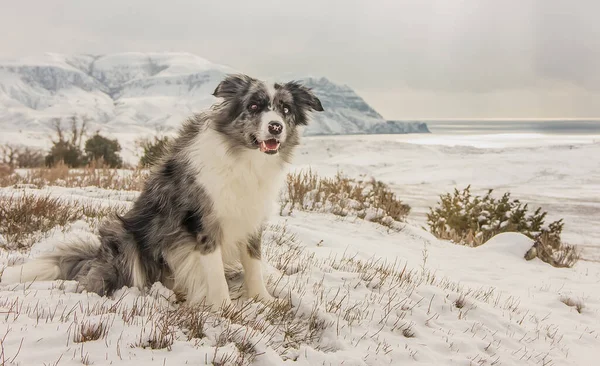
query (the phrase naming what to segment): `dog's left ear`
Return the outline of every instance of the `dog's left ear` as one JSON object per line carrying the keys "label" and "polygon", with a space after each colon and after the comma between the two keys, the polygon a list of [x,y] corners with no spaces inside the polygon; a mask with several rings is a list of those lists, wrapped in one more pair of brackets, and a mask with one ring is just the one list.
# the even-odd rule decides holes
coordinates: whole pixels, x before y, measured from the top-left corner
{"label": "dog's left ear", "polygon": [[220,98],[229,99],[241,94],[245,92],[248,88],[253,79],[247,75],[239,74],[230,74],[232,75],[227,75],[225,79],[220,82],[213,93],[213,96]]}
{"label": "dog's left ear", "polygon": [[295,104],[305,109],[312,110],[320,112],[324,111],[320,100],[315,96],[310,88],[304,86],[297,82],[293,81],[285,84],[284,87],[286,89],[291,93]]}

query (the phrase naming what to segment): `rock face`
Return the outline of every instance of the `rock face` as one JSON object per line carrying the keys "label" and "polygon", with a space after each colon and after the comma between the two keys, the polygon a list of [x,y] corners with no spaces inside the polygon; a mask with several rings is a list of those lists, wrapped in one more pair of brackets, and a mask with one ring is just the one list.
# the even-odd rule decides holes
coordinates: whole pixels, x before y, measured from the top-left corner
{"label": "rock face", "polygon": [[[195,55],[186,53],[121,53],[100,56],[47,54],[40,58],[9,61],[0,61],[0,130],[9,131],[23,130],[36,131],[47,131],[50,120],[57,118],[65,120],[74,115],[88,118],[95,127],[115,132],[175,128],[188,116],[211,105],[216,100],[211,94],[218,83],[226,74],[238,71],[228,67],[213,63]],[[415,122],[387,121],[348,86],[337,84],[325,78],[311,78],[299,78],[320,97],[326,112],[314,115],[313,122],[306,130],[306,135],[339,134],[404,133],[428,132],[425,123]]]}

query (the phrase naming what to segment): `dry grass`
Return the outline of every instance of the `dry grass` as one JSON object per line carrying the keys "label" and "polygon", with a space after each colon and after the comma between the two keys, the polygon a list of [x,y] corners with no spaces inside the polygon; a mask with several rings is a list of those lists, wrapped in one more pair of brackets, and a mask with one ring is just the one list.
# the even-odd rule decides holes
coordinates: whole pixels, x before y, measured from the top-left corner
{"label": "dry grass", "polygon": [[[277,297],[285,298],[288,293],[291,305],[281,302],[267,306],[243,299],[238,300],[236,305],[215,314],[198,307],[177,304],[169,295],[151,290],[133,302],[118,298],[72,304],[59,301],[38,304],[35,298],[8,297],[0,299],[0,307],[5,309],[4,321],[10,324],[22,316],[47,322],[85,324],[71,329],[79,332],[81,340],[105,339],[107,353],[121,355],[120,347],[156,349],[167,355],[175,343],[204,350],[209,346],[213,349],[198,362],[219,365],[250,365],[267,349],[277,353],[283,360],[294,360],[300,348],[306,346],[325,353],[339,351],[332,339],[343,339],[354,348],[369,345],[371,355],[404,352],[412,358],[418,357],[417,350],[423,353],[422,339],[426,339],[431,329],[439,327],[456,314],[465,326],[465,333],[472,333],[473,337],[489,339],[490,346],[477,355],[483,360],[501,344],[494,337],[496,328],[488,328],[468,318],[470,310],[480,302],[500,310],[503,316],[520,331],[508,337],[525,342],[539,338],[539,334],[551,334],[545,340],[560,350],[562,336],[543,318],[521,308],[519,299],[492,288],[472,289],[438,276],[424,267],[411,269],[404,263],[377,258],[366,259],[347,253],[318,258],[304,248],[290,228],[282,225],[268,227],[264,236],[265,260],[279,267],[282,274],[268,278],[268,286]],[[534,349],[515,350],[514,357],[535,359],[539,353]],[[324,276],[343,274],[344,285],[329,286]],[[406,337],[406,343],[399,345],[389,342],[384,333]],[[123,341],[118,334],[130,327],[140,329]],[[448,331],[448,347],[457,352],[450,330],[442,328],[443,332]],[[432,296],[432,290],[445,292],[446,296]],[[91,361],[85,352],[76,359]],[[369,289],[365,296],[355,296],[357,292]],[[101,328],[96,326],[98,318],[102,319]],[[10,349],[11,359],[17,351]],[[451,309],[444,305],[448,300]]]}
{"label": "dry grass", "polygon": [[98,340],[105,337],[108,331],[108,325],[101,321],[98,323],[93,323],[88,321],[80,324],[75,328],[75,332],[72,340],[76,343],[80,343],[93,341]]}
{"label": "dry grass", "polygon": [[36,239],[31,236],[36,233],[45,233],[57,226],[63,226],[69,223],[77,220],[83,217],[81,210],[72,205],[65,204],[59,199],[46,196],[24,195],[14,196],[0,197],[0,221],[2,224],[0,227],[0,233],[4,238],[8,249],[16,249],[29,248]]}
{"label": "dry grass", "polygon": [[[288,214],[295,210],[330,212],[341,217],[356,217],[381,224],[392,228],[403,222],[410,211],[410,207],[397,198],[387,185],[373,179],[364,181],[348,178],[339,173],[333,178],[320,177],[311,170],[288,175],[281,199],[281,215]],[[142,169],[130,170],[120,170],[92,165],[79,169],[71,169],[63,164],[58,164],[51,168],[40,168],[12,171],[0,176],[0,187],[15,187],[42,188],[48,186],[73,187],[77,188],[88,187],[126,191],[140,191],[150,171]]]}
{"label": "dry grass", "polygon": [[[116,318],[119,326],[138,326],[144,330],[124,344],[128,347],[170,350],[175,342],[187,342],[197,348],[215,345],[215,354],[202,362],[226,365],[247,365],[255,361],[265,347],[273,349],[284,359],[293,359],[297,350],[305,344],[324,353],[337,351],[326,341],[336,334],[340,337],[351,333],[347,329],[357,329],[373,323],[380,324],[381,329],[402,335],[407,338],[423,338],[430,326],[415,315],[424,314],[434,320],[445,315],[435,308],[439,297],[421,297],[419,287],[436,287],[449,293],[452,309],[457,309],[459,319],[467,319],[468,311],[479,301],[504,310],[502,314],[516,324],[527,324],[541,331],[545,323],[521,308],[518,298],[507,297],[492,288],[471,289],[437,276],[426,268],[427,255],[425,250],[423,265],[420,269],[407,269],[407,264],[378,258],[362,259],[353,254],[333,255],[321,258],[306,250],[293,231],[283,224],[267,228],[263,243],[265,259],[282,273],[269,279],[269,287],[278,298],[290,298],[290,304],[282,302],[267,306],[240,299],[236,307],[225,309],[218,315],[196,308],[192,308],[150,295],[140,297],[134,304],[109,299],[92,308],[81,305],[76,307],[78,323],[87,326],[73,327],[75,336],[83,342],[108,337],[107,346],[116,344],[118,354],[119,342],[107,335]],[[390,213],[396,212],[403,206],[386,188],[369,182],[361,183],[341,177],[322,179],[311,173],[302,177],[288,177],[288,192],[293,194],[290,209],[326,210],[313,203],[312,196],[322,196],[318,202],[328,205],[344,200],[338,208],[345,205],[346,215],[359,215],[360,211],[352,210],[353,201],[368,203]],[[21,212],[36,207],[36,200],[40,200],[38,212],[31,214],[43,224],[23,233],[26,239],[32,235],[64,224],[57,222],[54,213],[64,210],[70,215],[56,215],[66,223],[82,218],[104,218],[115,210],[31,195],[16,196],[0,198],[0,207]],[[9,322],[20,316],[65,322],[73,320],[74,315],[69,315],[71,305],[56,303],[56,309],[43,306],[24,306],[17,297],[0,299],[0,307],[6,310],[5,321]],[[387,353],[397,348],[378,338],[379,332],[365,333],[347,341],[356,346],[362,342],[375,342],[372,353]],[[329,274],[337,271],[344,274],[344,285],[332,287],[315,273]],[[359,299],[352,297],[357,288],[368,289],[369,295]],[[87,317],[113,317],[110,322],[90,323]],[[28,216],[22,213],[14,216],[26,223]],[[415,359],[416,352],[408,347],[406,351]],[[531,351],[525,350],[522,357],[533,357]],[[82,363],[90,363],[86,354],[81,356]],[[527,331],[526,336],[534,338],[535,332]],[[363,190],[357,189],[354,183],[362,184]],[[14,215],[5,210],[4,217]],[[14,223],[13,230],[22,224]],[[302,300],[311,298],[311,304]],[[309,208],[299,207],[310,203]],[[58,319],[66,313],[65,319]]]}
{"label": "dry grass", "polygon": [[581,314],[585,306],[582,300],[574,300],[573,298],[566,296],[560,297],[560,301],[566,305],[574,308],[578,311],[577,312]]}
{"label": "dry grass", "polygon": [[28,249],[45,234],[54,228],[64,229],[65,225],[81,219],[93,220],[97,222],[116,212],[122,211],[121,207],[98,207],[88,204],[80,204],[49,196],[43,196],[28,193],[24,194],[14,194],[10,196],[0,196],[0,236],[4,239],[0,240],[0,247],[5,247],[10,250]]}
{"label": "dry grass", "polygon": [[0,163],[0,180],[4,179],[7,177],[8,177],[13,174],[14,170],[13,167],[8,164]]}
{"label": "dry grass", "polygon": [[139,191],[143,188],[143,184],[149,172],[141,169],[133,170],[120,170],[92,164],[85,168],[77,169],[71,169],[67,166],[63,164],[57,164],[51,168],[37,168],[1,176],[0,174],[0,186],[3,187],[19,185],[26,185],[41,188],[47,186],[76,187],[85,187],[94,186],[100,188],[107,189],[131,191]]}
{"label": "dry grass", "polygon": [[409,206],[398,199],[388,186],[381,182],[373,179],[364,181],[346,177],[340,173],[331,178],[321,177],[309,170],[307,171],[288,174],[287,179],[287,185],[281,198],[280,214],[285,215],[296,209],[307,211],[329,212],[342,217],[352,216],[378,223],[393,228],[397,223],[405,221],[410,210]]}
{"label": "dry grass", "polygon": [[535,238],[534,245],[525,255],[525,260],[530,260],[537,257],[555,267],[562,268],[571,268],[577,263],[581,255],[581,251],[576,246],[567,244],[562,242],[559,237],[549,232],[543,232]]}

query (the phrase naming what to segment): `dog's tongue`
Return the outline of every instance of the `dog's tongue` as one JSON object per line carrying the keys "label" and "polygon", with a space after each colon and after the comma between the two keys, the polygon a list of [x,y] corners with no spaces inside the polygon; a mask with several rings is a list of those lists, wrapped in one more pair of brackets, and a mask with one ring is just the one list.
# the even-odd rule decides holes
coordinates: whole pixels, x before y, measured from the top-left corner
{"label": "dog's tongue", "polygon": [[260,144],[260,150],[263,152],[267,151],[276,150],[278,149],[279,143],[274,139],[271,139],[263,141]]}

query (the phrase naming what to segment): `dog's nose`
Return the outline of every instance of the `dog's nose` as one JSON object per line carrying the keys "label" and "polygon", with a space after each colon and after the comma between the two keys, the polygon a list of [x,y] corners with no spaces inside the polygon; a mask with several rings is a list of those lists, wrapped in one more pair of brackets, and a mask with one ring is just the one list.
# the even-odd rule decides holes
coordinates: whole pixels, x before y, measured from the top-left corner
{"label": "dog's nose", "polygon": [[268,124],[268,132],[274,135],[280,135],[283,129],[283,125],[282,124],[278,122],[273,121]]}

